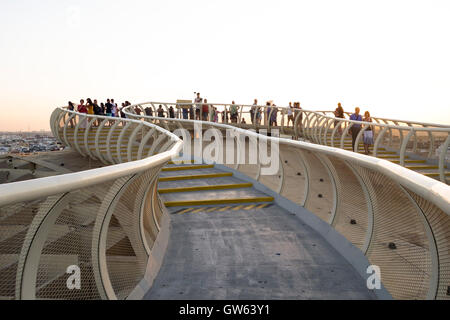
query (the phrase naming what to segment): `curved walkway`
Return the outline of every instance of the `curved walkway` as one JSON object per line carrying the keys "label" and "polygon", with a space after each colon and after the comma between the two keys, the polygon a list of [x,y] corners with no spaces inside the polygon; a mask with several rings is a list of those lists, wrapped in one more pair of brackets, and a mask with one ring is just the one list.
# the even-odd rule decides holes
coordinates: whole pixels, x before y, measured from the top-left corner
{"label": "curved walkway", "polygon": [[[219,176],[227,173],[216,168],[188,165],[183,165],[188,170],[175,170],[163,171],[161,178],[184,176],[184,180],[160,181],[159,188],[163,200],[171,213],[172,227],[168,248],[161,268],[150,291],[145,295],[145,299],[376,299],[375,294],[367,289],[366,282],[357,272],[325,239],[295,216],[273,203],[269,196],[259,191],[233,176]],[[205,174],[212,174],[217,176],[206,178],[186,179],[187,176],[196,177]],[[214,201],[211,205],[196,206],[195,201]],[[201,190],[203,186],[210,186],[208,191]],[[239,202],[239,198],[246,199],[246,203]],[[179,188],[191,188],[190,192]],[[227,185],[226,189],[219,188]]]}

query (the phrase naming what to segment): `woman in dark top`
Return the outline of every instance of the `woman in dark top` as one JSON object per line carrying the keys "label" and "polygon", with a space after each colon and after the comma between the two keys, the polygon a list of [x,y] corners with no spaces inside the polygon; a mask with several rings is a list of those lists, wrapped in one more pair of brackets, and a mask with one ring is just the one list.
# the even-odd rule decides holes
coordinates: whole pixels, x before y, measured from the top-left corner
{"label": "woman in dark top", "polygon": [[[69,100],[67,109],[71,111],[74,111],[75,109],[74,104],[70,101]],[[74,124],[73,119],[72,117],[70,120],[70,127],[73,128],[74,128]]]}
{"label": "woman in dark top", "polygon": [[[372,126],[368,124],[368,128],[364,131],[364,137],[363,137],[365,153],[366,155],[370,154],[369,150],[369,146],[374,144],[373,137],[373,133]],[[369,110],[364,113],[364,116],[363,121],[366,122],[372,122],[372,118],[370,116]]]}
{"label": "woman in dark top", "polygon": [[70,100],[68,103],[68,110],[73,111],[74,111],[74,105]]}
{"label": "woman in dark top", "polygon": [[164,108],[163,110],[162,105],[159,105],[159,108],[157,110],[158,117],[165,117],[164,114]]}

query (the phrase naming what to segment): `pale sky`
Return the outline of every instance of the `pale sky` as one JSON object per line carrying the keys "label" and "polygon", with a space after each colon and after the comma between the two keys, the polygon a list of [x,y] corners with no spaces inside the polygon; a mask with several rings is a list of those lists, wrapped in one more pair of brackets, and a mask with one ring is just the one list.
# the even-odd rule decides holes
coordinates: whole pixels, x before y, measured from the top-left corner
{"label": "pale sky", "polygon": [[97,98],[100,102],[109,97],[120,103],[125,99],[132,102],[159,101],[173,102],[177,99],[192,99],[195,90],[210,102],[251,104],[256,97],[261,103],[271,99],[278,105],[284,105],[291,101],[300,101],[304,109],[334,110],[339,100],[347,111],[359,106],[377,116],[450,124],[450,0],[333,0],[283,1],[207,0],[203,1],[63,0],[0,0],[0,131],[49,129],[49,116],[55,107],[65,105],[69,99],[77,103],[80,98]]}

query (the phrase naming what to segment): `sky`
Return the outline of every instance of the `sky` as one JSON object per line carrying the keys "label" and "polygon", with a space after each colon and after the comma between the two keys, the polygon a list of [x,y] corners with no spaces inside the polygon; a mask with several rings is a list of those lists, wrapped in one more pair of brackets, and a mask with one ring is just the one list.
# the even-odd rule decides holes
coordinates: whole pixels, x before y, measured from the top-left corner
{"label": "sky", "polygon": [[450,0],[320,0],[296,1],[234,0],[147,1],[127,0],[0,0],[0,131],[48,130],[50,114],[56,107],[88,97],[102,101],[112,97],[119,103],[127,99],[133,103],[149,101],[174,102],[178,99],[192,99],[195,90],[210,102],[252,104],[255,97],[261,102],[272,100],[278,105],[285,105],[290,101],[300,101],[303,109],[320,110],[334,110],[340,101],[347,112],[358,105],[362,111],[369,110],[373,116],[450,124]]}

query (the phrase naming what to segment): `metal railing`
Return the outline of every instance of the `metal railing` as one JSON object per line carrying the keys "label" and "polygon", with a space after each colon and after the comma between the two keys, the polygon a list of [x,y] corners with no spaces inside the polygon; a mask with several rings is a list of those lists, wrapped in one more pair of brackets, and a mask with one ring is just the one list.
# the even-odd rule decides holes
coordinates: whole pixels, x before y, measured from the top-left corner
{"label": "metal railing", "polygon": [[[440,181],[447,183],[448,172],[445,170],[450,167],[450,126],[447,125],[372,117],[374,122],[355,121],[334,117],[334,111],[317,111],[277,106],[276,109],[272,106],[235,104],[236,115],[232,120],[230,114],[231,104],[215,103],[185,103],[147,102],[138,105],[142,115],[158,116],[158,109],[167,119],[171,114],[170,108],[174,109],[172,113],[174,119],[204,120],[223,123],[247,129],[264,130],[278,129],[282,135],[289,135],[296,139],[301,137],[315,143],[334,147],[347,148],[346,141],[350,128],[355,125],[360,125],[362,128],[356,139],[354,152],[358,152],[366,130],[370,125],[373,129],[374,144],[373,149],[373,156],[379,156],[381,146],[390,152],[399,156],[397,163],[406,167],[408,162],[404,160],[410,157],[415,160],[425,160],[436,167],[436,172],[429,173],[429,176],[436,176]],[[203,106],[209,111],[203,114]],[[345,115],[351,115],[347,111]]]}
{"label": "metal railing", "polygon": [[153,280],[144,278],[147,268],[156,268],[161,259],[153,259],[153,252],[162,250],[167,233],[168,218],[162,209],[156,190],[157,181],[160,170],[172,158],[177,156],[183,142],[173,134],[155,125],[140,121],[82,114],[59,108],[52,113],[50,121],[52,132],[58,140],[85,156],[102,161],[107,167],[20,182],[0,184],[0,299],[110,299],[139,298],[143,294],[140,289]]}
{"label": "metal railing", "polygon": [[[371,263],[380,267],[383,284],[395,299],[449,299],[450,273],[450,187],[440,182],[385,160],[327,146],[284,138],[264,136],[255,132],[227,124],[183,119],[144,116],[145,107],[162,103],[149,103],[129,107],[123,110],[127,117],[150,122],[172,131],[185,128],[189,133],[199,128],[203,131],[214,128],[222,132],[228,131],[227,136],[235,136],[236,145],[243,144],[246,149],[253,139],[265,139],[278,145],[278,149],[273,149],[280,164],[276,173],[267,175],[261,172],[268,163],[262,163],[258,157],[256,163],[235,163],[229,166],[260,183],[281,196],[306,208],[328,223],[364,253]],[[314,130],[317,126],[303,126],[301,130]],[[223,153],[222,163],[226,163],[226,152]]]}

